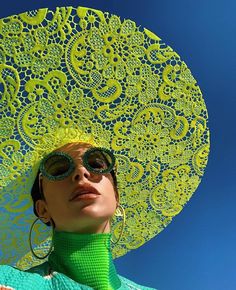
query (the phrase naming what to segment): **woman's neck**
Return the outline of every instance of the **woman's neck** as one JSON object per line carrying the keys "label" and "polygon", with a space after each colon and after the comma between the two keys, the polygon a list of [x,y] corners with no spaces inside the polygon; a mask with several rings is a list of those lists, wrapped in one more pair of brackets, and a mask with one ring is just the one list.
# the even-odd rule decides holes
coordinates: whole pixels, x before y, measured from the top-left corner
{"label": "woman's neck", "polygon": [[121,284],[120,280],[117,275],[115,267],[112,258],[110,245],[111,235],[110,233],[82,234],[55,231],[53,239],[54,250],[49,257],[49,264],[53,270],[63,273],[79,283],[87,285],[97,290],[118,289]]}

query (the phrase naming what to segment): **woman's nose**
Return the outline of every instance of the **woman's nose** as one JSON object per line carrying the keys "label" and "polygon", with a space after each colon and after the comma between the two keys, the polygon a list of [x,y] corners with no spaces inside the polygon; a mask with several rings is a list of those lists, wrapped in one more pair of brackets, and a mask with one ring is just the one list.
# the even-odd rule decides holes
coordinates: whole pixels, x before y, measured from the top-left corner
{"label": "woman's nose", "polygon": [[72,180],[74,181],[78,181],[82,179],[90,179],[91,177],[91,173],[82,165],[77,165],[73,173],[72,174]]}

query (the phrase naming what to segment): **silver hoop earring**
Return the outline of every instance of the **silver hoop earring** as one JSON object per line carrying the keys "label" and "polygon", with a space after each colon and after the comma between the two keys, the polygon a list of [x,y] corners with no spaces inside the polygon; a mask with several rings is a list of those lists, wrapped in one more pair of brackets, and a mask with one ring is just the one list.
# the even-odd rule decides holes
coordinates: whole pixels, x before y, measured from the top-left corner
{"label": "silver hoop earring", "polygon": [[[31,226],[29,234],[29,241],[30,249],[34,257],[36,257],[38,259],[42,260],[49,256],[53,248],[53,242],[51,242],[50,248],[48,253],[43,257],[38,256],[34,251],[32,245],[31,241],[32,235],[32,231],[35,224],[38,220],[43,219],[43,217],[40,217],[36,218],[36,219]],[[54,228],[52,225],[52,237],[54,233]],[[51,226],[52,224],[50,220]]]}
{"label": "silver hoop earring", "polygon": [[115,216],[123,217],[122,220],[122,227],[121,232],[118,238],[115,242],[111,239],[111,241],[114,245],[118,243],[120,240],[122,236],[124,231],[124,227],[126,222],[126,216],[124,208],[123,208],[120,204],[116,210]]}

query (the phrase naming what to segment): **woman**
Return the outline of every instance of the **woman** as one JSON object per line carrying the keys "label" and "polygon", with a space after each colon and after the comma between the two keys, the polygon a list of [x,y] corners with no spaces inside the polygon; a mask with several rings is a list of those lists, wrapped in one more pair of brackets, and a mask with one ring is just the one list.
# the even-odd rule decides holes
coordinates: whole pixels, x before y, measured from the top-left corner
{"label": "woman", "polygon": [[[0,286],[16,289],[84,289],[88,287],[96,289],[146,289],[117,274],[111,257],[117,258],[139,247],[162,231],[181,210],[198,186],[206,164],[209,150],[209,131],[207,127],[207,112],[200,90],[186,65],[175,52],[150,31],[142,28],[129,19],[122,21],[118,16],[87,8],[60,7],[53,11],[42,9],[10,17],[1,22],[0,37],[0,71],[2,94],[0,101],[0,202],[1,212],[0,235],[0,264],[10,264],[0,267]],[[44,236],[35,225],[39,219],[53,230],[51,239]],[[34,221],[31,210],[30,191],[32,196],[34,212],[38,218]],[[26,241],[30,236],[30,254]],[[114,155],[117,161],[114,168]]]}
{"label": "woman", "polygon": [[110,151],[94,147],[87,143],[69,143],[49,154],[41,163],[40,170],[32,189],[32,197],[36,215],[46,224],[50,224],[53,228],[53,242],[54,250],[50,254],[47,262],[28,270],[24,273],[7,266],[0,267],[0,283],[4,284],[1,289],[103,289],[154,289],[138,285],[127,279],[118,275],[112,260],[110,244],[111,240],[110,229],[110,221],[119,205],[119,198],[114,170],[114,157]]}

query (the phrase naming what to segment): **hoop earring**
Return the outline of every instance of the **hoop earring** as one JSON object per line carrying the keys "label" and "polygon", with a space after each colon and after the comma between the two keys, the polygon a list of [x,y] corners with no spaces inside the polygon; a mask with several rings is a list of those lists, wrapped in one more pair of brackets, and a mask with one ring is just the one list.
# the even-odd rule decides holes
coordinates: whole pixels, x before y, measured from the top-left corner
{"label": "hoop earring", "polygon": [[[38,256],[34,251],[32,245],[31,241],[32,235],[32,231],[35,224],[39,219],[44,218],[42,217],[38,217],[38,219],[37,217],[31,226],[29,234],[29,241],[30,249],[34,257],[36,257],[38,259],[42,260],[49,256],[52,250],[53,246],[53,242],[51,242],[50,248],[48,253],[43,257]],[[54,228],[52,225],[52,235],[53,237],[54,232]],[[51,221],[49,222],[52,224]]]}
{"label": "hoop earring", "polygon": [[119,204],[119,206],[116,211],[115,216],[120,216],[124,217],[122,219],[122,227],[121,232],[118,238],[115,242],[112,239],[111,237],[111,241],[114,245],[118,243],[120,240],[122,236],[124,231],[124,227],[126,222],[126,216],[124,208]]}

